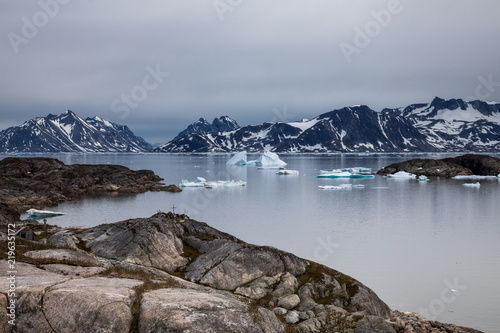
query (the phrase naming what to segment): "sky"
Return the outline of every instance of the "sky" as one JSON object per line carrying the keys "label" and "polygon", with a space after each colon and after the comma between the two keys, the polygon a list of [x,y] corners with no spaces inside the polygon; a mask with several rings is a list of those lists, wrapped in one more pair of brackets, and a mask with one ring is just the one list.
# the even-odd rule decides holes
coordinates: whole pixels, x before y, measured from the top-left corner
{"label": "sky", "polygon": [[0,130],[19,125],[29,119],[72,110],[83,118],[97,116],[125,125],[151,143],[166,143],[189,124],[201,117],[210,120],[226,114],[242,125],[259,124],[268,121],[290,121],[313,117],[328,111],[352,105],[365,104],[375,110],[430,102],[435,97],[500,101],[500,1],[496,0],[375,0],[371,1],[333,0],[197,0],[168,1],[92,0],[42,0],[36,1],[0,0]]}

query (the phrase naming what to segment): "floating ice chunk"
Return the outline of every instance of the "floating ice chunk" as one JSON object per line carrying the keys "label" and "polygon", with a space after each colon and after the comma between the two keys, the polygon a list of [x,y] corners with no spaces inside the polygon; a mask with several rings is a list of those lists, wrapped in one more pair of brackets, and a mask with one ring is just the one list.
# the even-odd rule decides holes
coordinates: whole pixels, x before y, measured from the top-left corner
{"label": "floating ice chunk", "polygon": [[429,181],[429,179],[424,175],[422,175],[418,177],[418,180],[421,181]]}
{"label": "floating ice chunk", "polygon": [[282,169],[277,172],[278,175],[299,175],[299,171],[297,170],[290,170]]}
{"label": "floating ice chunk", "polygon": [[37,219],[48,217],[52,217],[56,216],[65,215],[65,213],[45,210],[29,209],[28,211],[27,209],[28,217],[36,219],[39,218]]}
{"label": "floating ice chunk", "polygon": [[413,179],[417,176],[416,175],[403,171],[399,171],[394,174],[390,174],[386,176],[389,178],[407,179]]}
{"label": "floating ice chunk", "polygon": [[203,187],[206,180],[202,177],[197,177],[197,178],[195,181],[181,180],[181,182],[179,185],[179,187]]}
{"label": "floating ice chunk", "polygon": [[335,172],[326,173],[328,172],[321,173],[316,177],[321,178],[372,178],[375,176],[373,175],[353,173],[352,173],[345,171],[337,172],[338,171],[334,170]]}
{"label": "floating ice chunk", "polygon": [[287,165],[288,164],[283,161],[282,161],[276,153],[270,152],[264,152],[256,161],[256,165],[262,167],[283,167]]}
{"label": "floating ice chunk", "polygon": [[452,177],[452,179],[464,179],[471,180],[488,179],[496,179],[499,177],[495,176],[490,176],[472,175],[460,175]]}
{"label": "floating ice chunk", "polygon": [[318,186],[320,189],[331,190],[350,189],[352,188],[352,184],[342,184],[340,185],[322,185]]}
{"label": "floating ice chunk", "polygon": [[480,183],[478,182],[474,183],[465,183],[462,185],[469,187],[480,187]]}
{"label": "floating ice chunk", "polygon": [[340,169],[339,169],[334,169],[330,170],[320,170],[320,174],[324,174],[339,173],[344,171]]}
{"label": "floating ice chunk", "polygon": [[246,151],[243,151],[236,153],[233,157],[226,162],[227,165],[247,165],[247,153]]}
{"label": "floating ice chunk", "polygon": [[345,171],[353,173],[371,173],[372,171],[372,169],[371,168],[361,167],[353,167],[351,168],[347,168],[341,169],[341,171]]}
{"label": "floating ice chunk", "polygon": [[244,181],[233,181],[235,180],[228,181],[224,181],[220,180],[218,181],[208,181],[204,183],[205,188],[224,187],[243,186],[244,186],[248,183]]}
{"label": "floating ice chunk", "polygon": [[338,172],[336,170],[333,170],[334,172],[327,173],[329,172],[322,173],[316,177],[321,178],[350,178],[352,175],[352,173],[348,172],[347,171],[343,172],[342,171]]}

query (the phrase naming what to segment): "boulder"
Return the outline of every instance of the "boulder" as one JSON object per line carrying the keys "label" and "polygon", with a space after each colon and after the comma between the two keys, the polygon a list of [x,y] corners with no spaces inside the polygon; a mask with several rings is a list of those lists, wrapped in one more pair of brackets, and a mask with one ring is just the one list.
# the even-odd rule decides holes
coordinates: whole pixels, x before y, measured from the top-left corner
{"label": "boulder", "polygon": [[297,311],[291,311],[289,312],[288,312],[285,318],[286,323],[290,324],[294,324],[300,321],[299,314]]}
{"label": "boulder", "polygon": [[284,296],[278,299],[278,306],[289,310],[294,308],[299,305],[300,301],[300,299],[298,295],[297,294],[294,294],[290,295]]}

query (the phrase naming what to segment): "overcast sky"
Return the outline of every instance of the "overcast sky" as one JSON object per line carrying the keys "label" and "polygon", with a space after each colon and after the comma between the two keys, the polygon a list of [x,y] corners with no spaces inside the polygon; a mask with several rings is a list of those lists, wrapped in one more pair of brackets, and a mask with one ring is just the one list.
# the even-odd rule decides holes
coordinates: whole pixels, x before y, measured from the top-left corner
{"label": "overcast sky", "polygon": [[97,115],[117,123],[124,124],[151,143],[165,143],[200,116],[210,120],[221,115],[229,115],[241,125],[309,118],[343,106],[366,104],[375,110],[431,101],[436,95],[445,98],[470,98],[500,101],[500,1],[422,0],[379,1],[298,0],[186,0],[168,1],[88,0],[42,0],[38,1],[0,0],[0,70],[0,130],[49,113],[59,114],[69,109],[84,117]]}

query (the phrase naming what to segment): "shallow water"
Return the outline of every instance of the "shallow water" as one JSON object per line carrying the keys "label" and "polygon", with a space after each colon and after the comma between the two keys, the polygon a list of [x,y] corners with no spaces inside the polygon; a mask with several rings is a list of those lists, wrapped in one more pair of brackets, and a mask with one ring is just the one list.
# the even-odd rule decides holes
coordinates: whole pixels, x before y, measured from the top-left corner
{"label": "shallow water", "polygon": [[[496,180],[480,180],[481,188],[469,188],[461,184],[473,181],[432,178],[427,182],[376,177],[371,179],[319,179],[315,177],[323,169],[363,166],[377,170],[386,165],[416,157],[412,155],[395,154],[359,156],[355,154],[321,155],[282,155],[289,168],[299,170],[300,176],[277,176],[275,170],[259,170],[254,167],[225,166],[230,155],[105,154],[44,154],[61,159],[64,163],[119,164],[135,169],[151,169],[164,178],[167,184],[177,184],[183,179],[194,180],[198,175],[210,180],[225,179],[244,180],[249,183],[244,187],[211,189],[187,188],[181,193],[146,193],[135,196],[112,196],[67,202],[50,209],[65,212],[64,216],[52,218],[48,222],[62,226],[91,226],[137,217],[149,217],[159,210],[166,211],[174,209],[250,243],[269,245],[324,264],[354,277],[371,288],[392,308],[421,313],[426,318],[469,326],[489,332],[500,332],[500,311],[497,306],[500,295],[500,182]],[[353,188],[349,190],[320,190],[317,185],[336,185],[344,183],[365,184],[365,188]],[[441,158],[446,155],[417,155],[427,158]]]}

